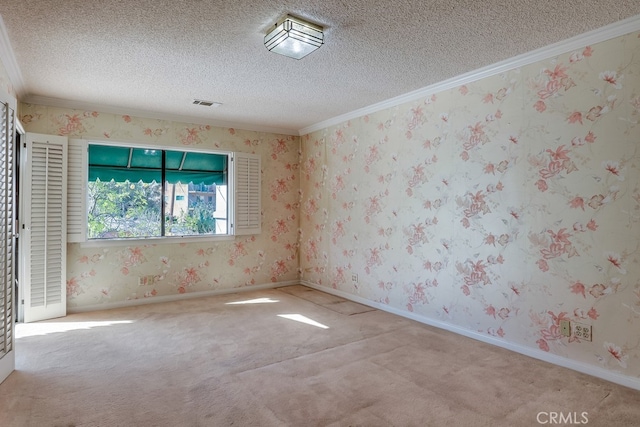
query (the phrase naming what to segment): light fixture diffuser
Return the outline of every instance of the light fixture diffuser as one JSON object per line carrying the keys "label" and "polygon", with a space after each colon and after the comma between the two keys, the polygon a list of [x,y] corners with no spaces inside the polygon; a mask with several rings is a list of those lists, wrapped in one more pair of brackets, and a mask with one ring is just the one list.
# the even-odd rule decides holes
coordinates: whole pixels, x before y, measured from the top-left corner
{"label": "light fixture diffuser", "polygon": [[282,21],[276,24],[274,29],[267,34],[264,39],[265,47],[270,51],[296,59],[300,59],[319,48],[323,43],[323,31],[322,27],[309,23],[299,18],[287,15]]}

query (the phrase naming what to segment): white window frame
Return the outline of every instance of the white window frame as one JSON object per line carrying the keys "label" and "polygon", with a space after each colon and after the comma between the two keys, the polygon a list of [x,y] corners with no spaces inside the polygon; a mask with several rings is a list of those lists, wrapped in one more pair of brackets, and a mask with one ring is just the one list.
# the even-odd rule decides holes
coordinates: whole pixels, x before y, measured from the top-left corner
{"label": "white window frame", "polygon": [[[188,147],[158,146],[133,142],[92,139],[69,139],[68,184],[68,231],[67,242],[72,243],[80,243],[82,247],[126,246],[133,245],[201,242],[234,240],[235,236],[261,234],[262,213],[261,206],[261,160],[259,155],[239,152],[203,149],[193,149]],[[227,176],[228,198],[228,234],[147,237],[133,238],[87,239],[88,214],[87,209],[88,159],[87,152],[89,144],[161,150],[176,150],[212,154],[227,155],[229,160]],[[237,176],[246,170],[248,165],[250,176]],[[244,189],[239,198],[237,192],[241,183]],[[238,162],[244,167],[236,168]],[[250,203],[249,210],[246,204]]]}

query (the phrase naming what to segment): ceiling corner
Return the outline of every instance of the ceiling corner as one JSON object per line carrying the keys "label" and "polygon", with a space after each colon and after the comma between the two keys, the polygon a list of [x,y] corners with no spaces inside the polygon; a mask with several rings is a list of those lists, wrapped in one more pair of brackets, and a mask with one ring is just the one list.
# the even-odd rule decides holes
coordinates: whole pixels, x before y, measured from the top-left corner
{"label": "ceiling corner", "polygon": [[2,16],[0,14],[0,59],[6,70],[9,78],[19,99],[22,98],[26,92],[25,84],[13,50],[9,38]]}

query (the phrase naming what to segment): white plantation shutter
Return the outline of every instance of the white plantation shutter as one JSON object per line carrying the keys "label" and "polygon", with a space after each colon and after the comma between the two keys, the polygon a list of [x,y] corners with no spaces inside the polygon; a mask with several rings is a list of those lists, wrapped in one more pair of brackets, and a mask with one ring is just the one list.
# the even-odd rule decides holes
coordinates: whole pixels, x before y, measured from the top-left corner
{"label": "white plantation shutter", "polygon": [[14,370],[15,359],[14,344],[15,302],[14,304],[15,258],[15,206],[14,202],[15,192],[14,172],[15,168],[14,157],[14,126],[15,120],[14,111],[9,104],[0,101],[0,238],[0,383]]}
{"label": "white plantation shutter", "polygon": [[63,137],[28,133],[26,144],[25,182],[23,187],[24,199],[24,228],[21,238],[24,242],[23,250],[24,286],[25,292],[24,321],[28,322],[58,317],[66,315],[66,245],[67,139]]}
{"label": "white plantation shutter", "polygon": [[238,235],[261,234],[261,160],[259,155],[244,153],[234,153],[233,161],[234,165],[234,195],[235,199],[234,216],[235,217],[233,234]]}
{"label": "white plantation shutter", "polygon": [[86,231],[87,227],[86,222],[87,212],[86,208],[87,198],[86,190],[87,186],[87,174],[88,166],[87,151],[88,145],[86,140],[81,140],[71,139],[68,146],[67,205],[67,242],[84,242],[86,239]]}

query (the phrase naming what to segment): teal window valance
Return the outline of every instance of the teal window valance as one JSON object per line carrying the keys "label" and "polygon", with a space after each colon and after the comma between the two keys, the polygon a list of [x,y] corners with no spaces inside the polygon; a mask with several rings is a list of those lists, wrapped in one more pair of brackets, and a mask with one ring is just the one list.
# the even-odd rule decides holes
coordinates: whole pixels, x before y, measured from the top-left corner
{"label": "teal window valance", "polygon": [[162,182],[162,158],[164,152],[165,158],[165,180],[172,184],[190,182],[197,183],[223,185],[227,184],[227,155],[186,151],[151,149],[104,145],[90,144],[88,153],[89,173],[89,181],[109,181],[113,180],[117,182]]}

